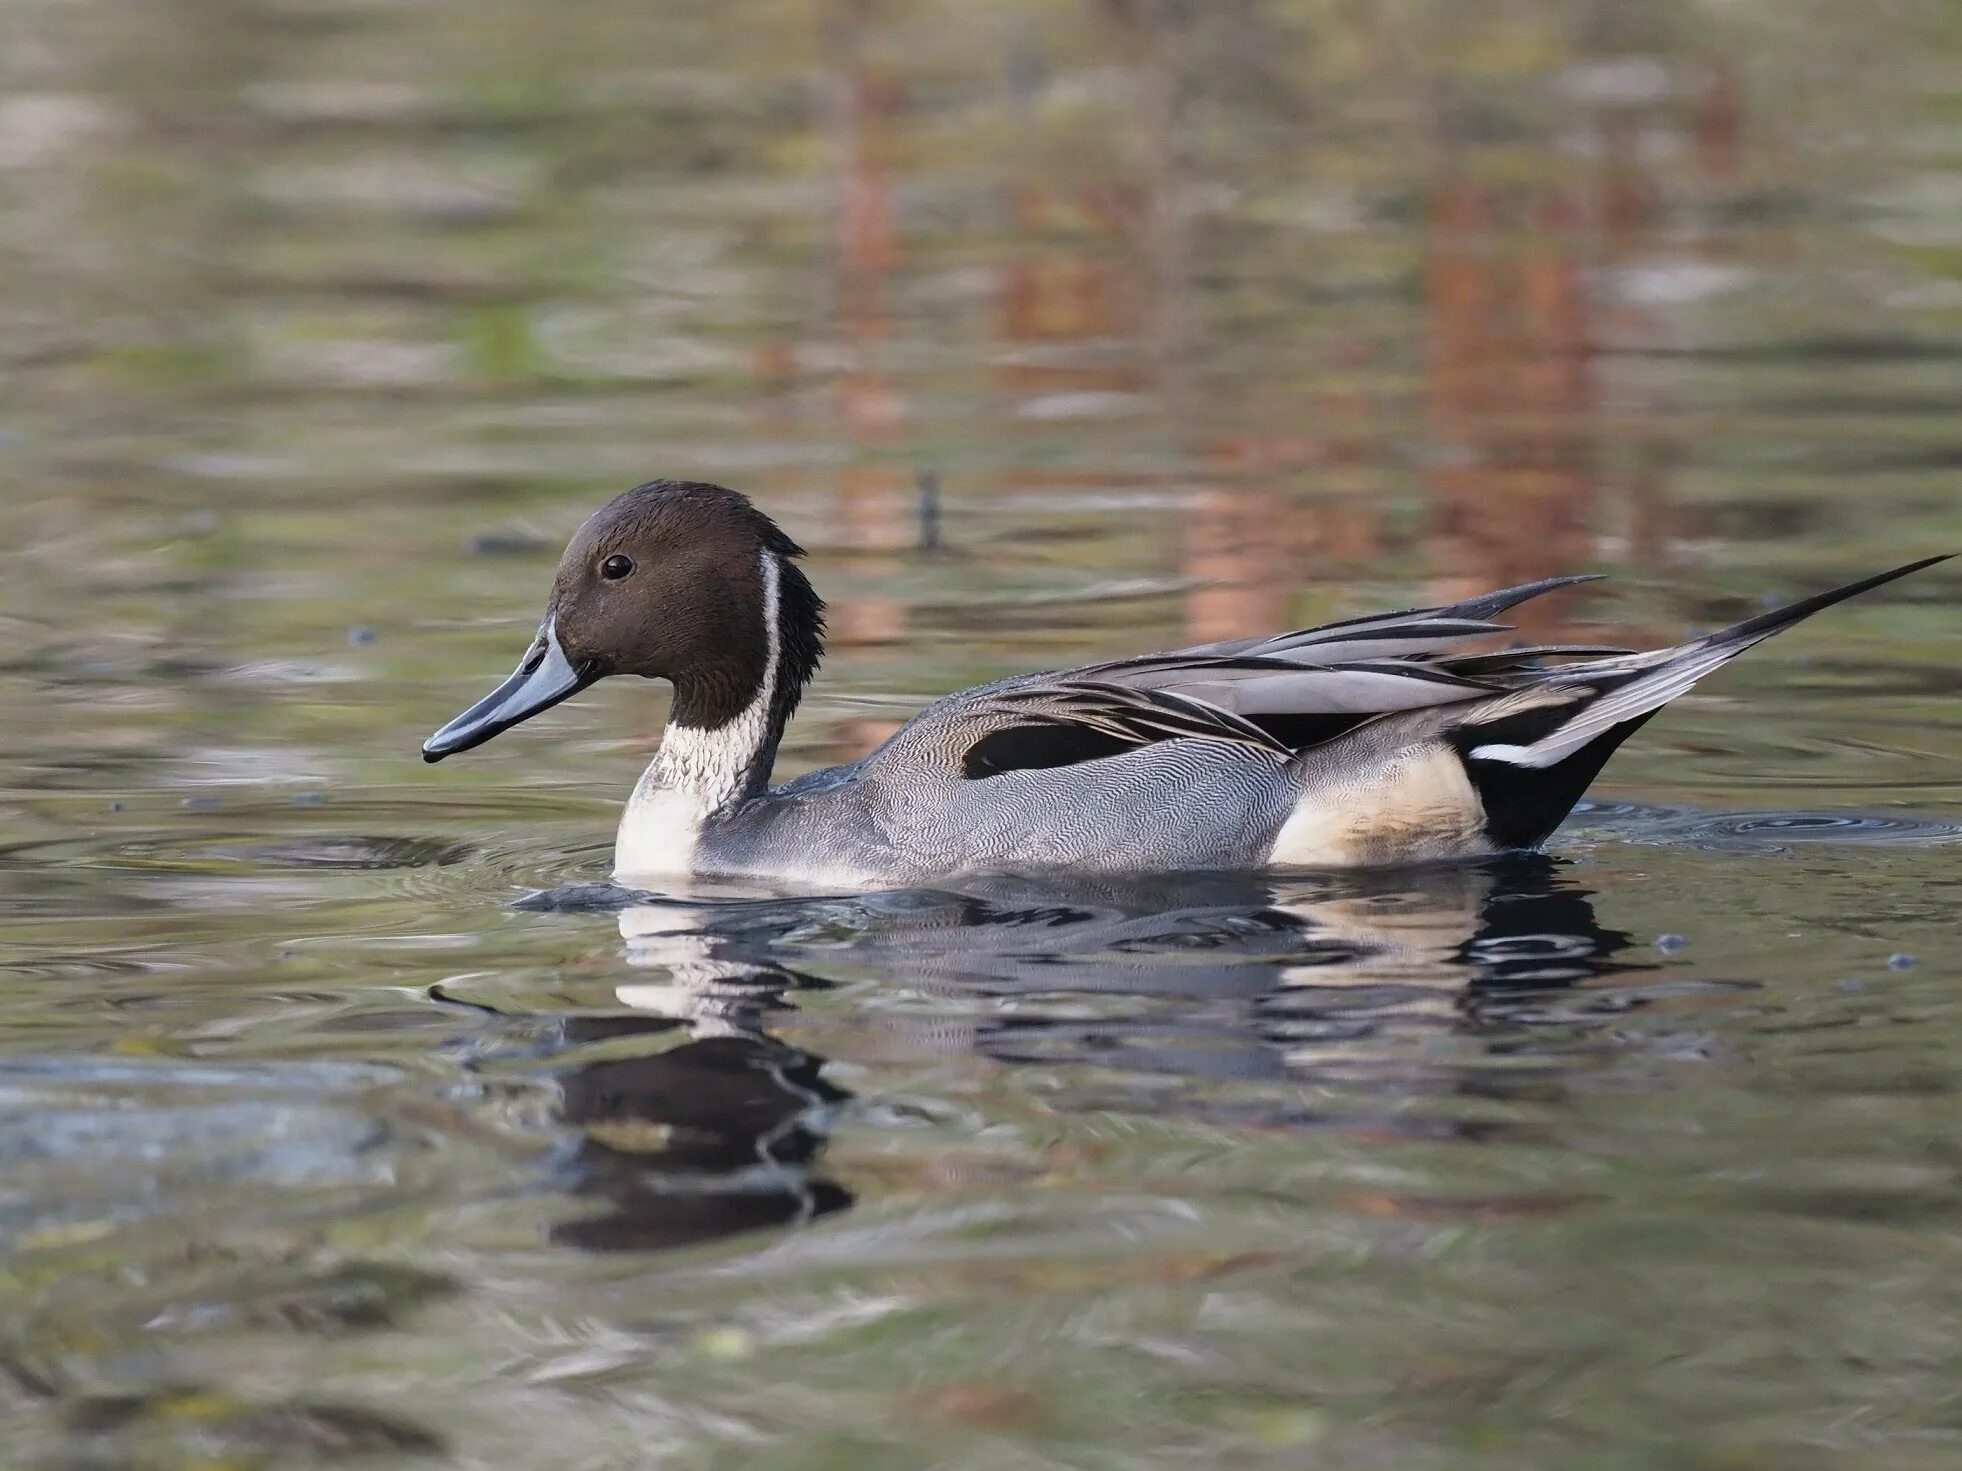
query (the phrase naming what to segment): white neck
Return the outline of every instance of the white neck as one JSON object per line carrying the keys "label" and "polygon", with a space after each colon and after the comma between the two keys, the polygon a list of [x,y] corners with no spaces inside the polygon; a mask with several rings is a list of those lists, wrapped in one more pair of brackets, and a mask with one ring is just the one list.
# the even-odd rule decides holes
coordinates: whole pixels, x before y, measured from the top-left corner
{"label": "white neck", "polygon": [[659,749],[638,782],[626,808],[616,841],[615,871],[619,876],[692,872],[694,851],[704,824],[733,810],[767,774],[758,768],[769,758],[772,711],[779,682],[782,638],[779,622],[780,562],[768,549],[760,552],[765,648],[765,671],[753,698],[735,718],[712,730],[669,722]]}

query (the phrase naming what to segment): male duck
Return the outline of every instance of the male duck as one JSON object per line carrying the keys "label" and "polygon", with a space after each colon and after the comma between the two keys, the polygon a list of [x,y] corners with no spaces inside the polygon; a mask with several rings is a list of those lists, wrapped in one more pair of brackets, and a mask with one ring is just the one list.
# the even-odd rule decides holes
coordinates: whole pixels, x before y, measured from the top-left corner
{"label": "male duck", "polygon": [[839,883],[908,882],[957,872],[1219,870],[1287,866],[1360,866],[1460,858],[1540,845],[1563,819],[1616,747],[1670,700],[1736,655],[1818,610],[1943,559],[1931,557],[1794,603],[1672,648],[1642,653],[1580,645],[1463,652],[1461,642],[1505,630],[1491,618],[1523,600],[1590,578],[1551,578],[1452,604],[1004,679],[937,699],[865,758],[768,786],[781,735],[821,657],[822,603],[793,560],[802,550],[742,494],[713,485],[660,480],[627,491],[585,522],[563,554],[540,632],[511,678],[423,743],[428,762],[473,747],[610,674],[668,679],[675,693],[663,743],[633,792],[617,836],[615,871],[624,882],[714,874]]}

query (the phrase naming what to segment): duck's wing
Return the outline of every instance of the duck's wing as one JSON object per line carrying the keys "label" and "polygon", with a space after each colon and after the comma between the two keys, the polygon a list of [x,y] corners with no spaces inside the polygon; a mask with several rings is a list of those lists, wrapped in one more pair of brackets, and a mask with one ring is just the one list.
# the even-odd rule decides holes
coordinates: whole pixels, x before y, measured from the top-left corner
{"label": "duck's wing", "polygon": [[[1446,606],[1411,609],[1257,638],[1229,641],[1101,663],[1068,672],[1071,679],[1180,692],[1258,720],[1265,716],[1368,716],[1453,703],[1507,690],[1546,667],[1549,659],[1592,658],[1629,652],[1604,646],[1549,645],[1467,653],[1465,642],[1511,632],[1510,626],[1490,621],[1494,615],[1536,596],[1598,578],[1569,575],[1511,587]],[[1282,736],[1298,747],[1334,732],[1294,730]]]}
{"label": "duck's wing", "polygon": [[1490,699],[1508,693],[1507,685],[1418,662],[1379,660],[1306,668],[1278,658],[1156,656],[1054,675],[1028,677],[950,696],[925,709],[870,760],[890,759],[947,769],[969,780],[1021,769],[1053,768],[1130,752],[1171,740],[1209,740],[1285,762],[1304,750],[1385,715]]}
{"label": "duck's wing", "polygon": [[1367,616],[1313,628],[1108,662],[1069,672],[1071,678],[1172,692],[1218,706],[1260,725],[1270,735],[1297,751],[1333,738],[1374,717],[1476,701],[1537,682],[1551,662],[1625,654],[1627,649],[1589,645],[1541,645],[1466,653],[1465,643],[1512,631],[1491,617],[1530,598],[1599,578],[1566,575],[1511,587],[1448,605]]}
{"label": "duck's wing", "polygon": [[1558,644],[1518,646],[1487,652],[1448,655],[1437,660],[1438,667],[1463,676],[1516,683],[1544,673],[1549,659],[1589,660],[1630,655],[1635,652],[1624,647],[1603,645]]}
{"label": "duck's wing", "polygon": [[1258,724],[1216,703],[1176,691],[1084,681],[1062,680],[1024,683],[1000,689],[940,714],[940,748],[958,756],[962,776],[973,780],[1011,770],[1052,768],[1123,753],[1174,739],[1208,739],[1285,763],[1295,752]]}
{"label": "duck's wing", "polygon": [[1211,740],[1238,753],[1282,765],[1295,755],[1294,749],[1258,723],[1216,703],[1171,689],[1107,683],[1065,675],[1022,677],[946,696],[924,709],[863,762],[867,775],[888,774],[899,780],[935,773],[972,780],[1011,771],[1050,769],[1143,750],[1176,740]]}
{"label": "duck's wing", "polygon": [[1567,576],[1511,588],[1441,608],[1414,609],[1265,637],[1205,645],[1011,679],[943,699],[924,711],[895,740],[894,756],[954,768],[969,779],[1020,769],[1052,768],[1124,753],[1171,739],[1211,739],[1284,760],[1384,715],[1466,703],[1504,695],[1549,658],[1621,652],[1589,646],[1549,646],[1467,655],[1462,644],[1509,630],[1489,616],[1537,594],[1593,579]]}
{"label": "duck's wing", "polygon": [[[934,778],[972,795],[963,817],[992,832],[993,855],[1082,862],[1083,814],[1090,811],[1124,852],[1170,866],[1235,858],[1208,813],[1273,808],[1279,779],[1382,805],[1397,825],[1422,829],[1440,785],[1463,798],[1453,823],[1475,822],[1486,843],[1502,848],[1536,845],[1562,820],[1614,749],[1664,705],[1740,653],[1827,606],[1942,560],[1930,558],[1827,591],[1672,648],[1629,654],[1567,644],[1469,654],[1455,647],[1464,623],[1488,624],[1482,614],[1573,579],[1531,585],[1453,606],[1334,626],[1346,635],[1314,629],[1245,647],[1216,645],[1013,679],[946,697],[930,706],[865,761],[864,773],[889,781],[896,807]],[[1407,633],[1422,653],[1357,658],[1375,639]],[[1412,771],[1432,780],[1421,793],[1396,789]],[[1002,805],[984,800],[997,776],[1011,792]]]}

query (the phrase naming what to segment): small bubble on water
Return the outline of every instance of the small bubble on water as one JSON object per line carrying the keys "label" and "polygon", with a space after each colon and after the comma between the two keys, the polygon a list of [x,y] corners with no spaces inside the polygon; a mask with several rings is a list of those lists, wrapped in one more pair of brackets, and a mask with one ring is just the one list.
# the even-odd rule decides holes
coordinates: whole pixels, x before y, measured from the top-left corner
{"label": "small bubble on water", "polygon": [[327,800],[325,794],[317,792],[306,791],[293,794],[290,800],[292,804],[306,806],[323,805]]}
{"label": "small bubble on water", "polygon": [[125,810],[125,804],[120,801],[112,801],[108,803],[108,810],[113,813],[118,813]]}
{"label": "small bubble on water", "polygon": [[1666,933],[1657,937],[1654,943],[1656,949],[1665,954],[1673,954],[1681,951],[1687,946],[1688,942],[1685,936],[1675,933]]}
{"label": "small bubble on water", "polygon": [[205,811],[214,809],[219,806],[219,800],[216,796],[204,795],[182,797],[179,806],[186,810],[197,811]]}
{"label": "small bubble on water", "polygon": [[1910,969],[1917,963],[1917,959],[1914,955],[1903,952],[1896,952],[1887,958],[1886,964],[1889,969],[1897,971]]}
{"label": "small bubble on water", "polygon": [[365,625],[353,625],[347,630],[346,639],[350,647],[364,647],[374,644],[377,636],[373,629]]}

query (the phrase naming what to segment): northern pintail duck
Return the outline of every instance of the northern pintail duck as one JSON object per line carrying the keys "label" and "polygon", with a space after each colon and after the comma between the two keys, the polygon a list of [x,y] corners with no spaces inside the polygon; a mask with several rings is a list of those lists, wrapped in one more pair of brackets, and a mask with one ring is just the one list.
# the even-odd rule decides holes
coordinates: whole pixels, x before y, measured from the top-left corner
{"label": "northern pintail duck", "polygon": [[769,786],[778,743],[821,657],[824,607],[796,562],[802,549],[742,494],[715,485],[658,480],[624,493],[582,524],[561,559],[540,630],[511,678],[423,743],[428,762],[475,746],[611,674],[669,680],[674,700],[662,744],[633,791],[617,835],[615,873],[626,884],[712,874],[859,886],[969,873],[1063,870],[1106,872],[1360,866],[1457,859],[1541,845],[1619,745],[1664,705],[1739,653],[1827,606],[1942,560],[1932,557],[1800,600],[1674,647],[1647,652],[1565,644],[1467,653],[1465,641],[1507,631],[1492,619],[1524,600],[1591,578],[1556,577],[1437,606],[999,680],[935,700],[868,756]]}

